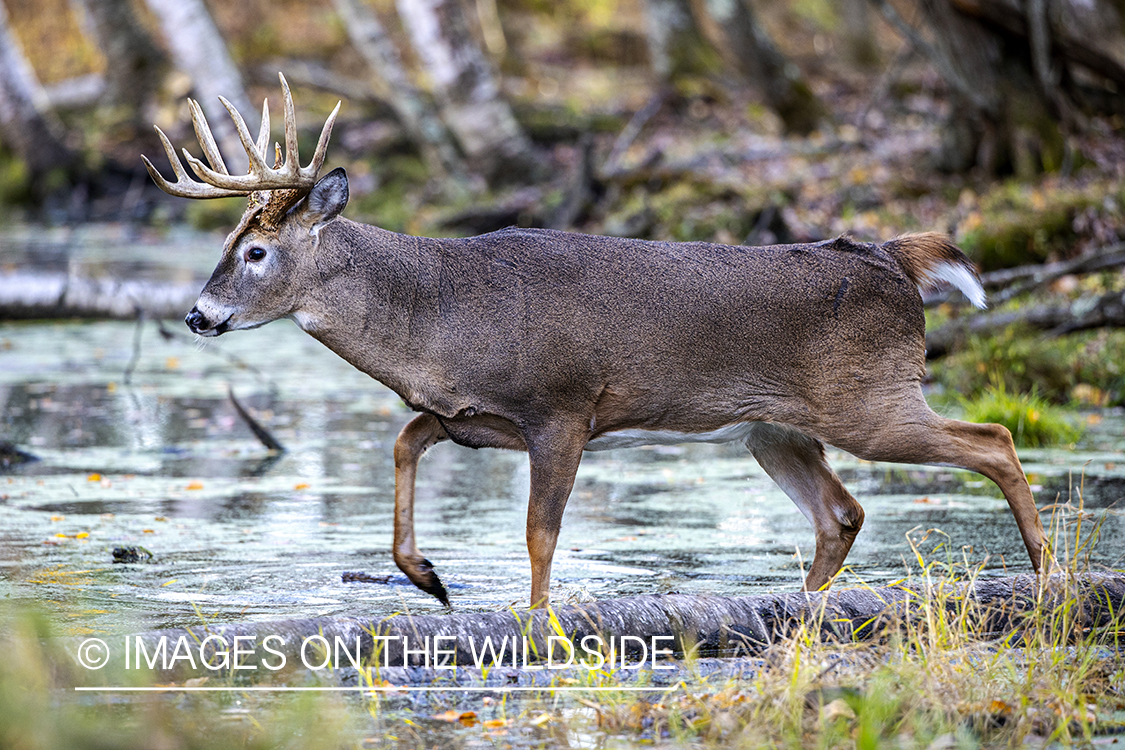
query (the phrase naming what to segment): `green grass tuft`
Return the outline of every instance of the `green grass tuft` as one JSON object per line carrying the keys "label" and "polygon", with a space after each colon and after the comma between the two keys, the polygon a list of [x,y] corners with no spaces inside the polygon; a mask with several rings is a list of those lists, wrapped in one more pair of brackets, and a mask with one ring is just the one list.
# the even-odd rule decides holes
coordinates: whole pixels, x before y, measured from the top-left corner
{"label": "green grass tuft", "polygon": [[1063,410],[1049,403],[1035,392],[1020,394],[1011,394],[1002,385],[990,387],[976,399],[963,401],[965,409],[965,419],[972,422],[1001,424],[1010,431],[1017,446],[1032,448],[1053,445],[1074,443],[1081,435],[1081,430],[1065,418]]}

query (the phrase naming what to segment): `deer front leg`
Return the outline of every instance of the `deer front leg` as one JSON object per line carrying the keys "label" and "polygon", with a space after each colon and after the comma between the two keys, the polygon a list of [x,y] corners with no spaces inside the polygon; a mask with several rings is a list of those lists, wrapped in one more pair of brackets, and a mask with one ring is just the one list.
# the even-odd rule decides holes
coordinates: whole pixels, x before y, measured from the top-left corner
{"label": "deer front leg", "polygon": [[526,535],[531,567],[532,580],[530,604],[531,608],[546,607],[549,603],[549,594],[551,567],[565,506],[572,488],[583,448],[589,435],[583,427],[573,429],[556,429],[533,440],[527,440],[531,470],[531,484],[527,520]]}
{"label": "deer front leg", "polygon": [[418,550],[415,541],[413,514],[415,479],[418,461],[428,448],[448,437],[438,420],[430,414],[421,414],[408,423],[399,434],[394,447],[395,473],[395,501],[393,554],[396,564],[419,589],[434,596],[445,605],[449,606],[447,591],[434,571],[432,565]]}

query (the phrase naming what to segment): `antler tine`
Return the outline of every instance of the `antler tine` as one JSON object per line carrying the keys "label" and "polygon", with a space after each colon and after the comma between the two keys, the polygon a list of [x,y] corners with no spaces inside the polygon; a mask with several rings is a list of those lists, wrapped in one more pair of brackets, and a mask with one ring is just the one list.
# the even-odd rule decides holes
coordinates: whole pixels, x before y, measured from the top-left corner
{"label": "antler tine", "polygon": [[340,109],[342,102],[338,102],[336,106],[324,124],[313,158],[307,170],[310,174],[314,181],[323,164],[326,155],[326,151],[336,117]]}
{"label": "antler tine", "polygon": [[154,126],[158,134],[177,180],[174,184],[166,180],[146,157],[142,156],[143,161],[149,174],[160,189],[167,193],[178,197],[197,198],[211,198],[230,197],[246,195],[246,191],[231,190],[197,182],[191,179],[187,174],[170,141],[164,133],[158,126]]}
{"label": "antler tine", "polygon": [[177,180],[173,183],[165,180],[146,158],[145,164],[154,180],[163,189],[171,194],[186,197],[206,198],[245,195],[255,191],[312,187],[323,164],[328,143],[341,103],[337,104],[323,126],[313,159],[307,167],[301,167],[298,149],[298,138],[295,110],[290,89],[283,75],[279,75],[283,91],[285,124],[285,153],[282,161],[279,147],[275,146],[275,165],[271,169],[266,162],[270,131],[268,102],[263,103],[262,122],[256,142],[252,141],[245,121],[235,107],[223,97],[218,98],[230,115],[249,161],[248,174],[231,175],[225,165],[213,134],[199,104],[189,99],[193,124],[196,134],[210,167],[184,150],[183,155],[185,162],[202,182],[198,182],[190,177],[166,136],[157,128]]}
{"label": "antler tine", "polygon": [[275,173],[271,173],[263,157],[252,140],[245,122],[241,115],[229,101],[220,95],[219,100],[228,111],[235,126],[238,135],[249,160],[248,174],[239,176],[224,175],[207,168],[202,162],[188,155],[187,160],[189,165],[199,178],[205,182],[222,188],[249,191],[291,186],[284,183]]}
{"label": "antler tine", "polygon": [[195,100],[187,99],[194,129],[198,141],[213,169],[222,174],[229,174],[205,116],[199,104]]}
{"label": "antler tine", "polygon": [[268,105],[268,99],[263,99],[263,105],[261,123],[259,134],[256,144],[258,152],[265,155],[268,148],[270,137],[270,117]]}
{"label": "antler tine", "polygon": [[285,159],[283,170],[294,177],[298,177],[300,170],[300,162],[295,110],[289,86],[283,74],[279,72],[279,77],[283,91],[284,109],[285,153]]}

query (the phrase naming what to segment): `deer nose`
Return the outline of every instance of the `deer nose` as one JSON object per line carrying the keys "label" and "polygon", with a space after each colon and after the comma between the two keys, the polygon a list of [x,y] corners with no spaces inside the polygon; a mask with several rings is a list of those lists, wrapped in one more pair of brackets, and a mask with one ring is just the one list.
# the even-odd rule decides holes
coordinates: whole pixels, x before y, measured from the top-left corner
{"label": "deer nose", "polygon": [[193,333],[201,333],[211,327],[205,317],[197,308],[193,307],[185,318],[185,323]]}

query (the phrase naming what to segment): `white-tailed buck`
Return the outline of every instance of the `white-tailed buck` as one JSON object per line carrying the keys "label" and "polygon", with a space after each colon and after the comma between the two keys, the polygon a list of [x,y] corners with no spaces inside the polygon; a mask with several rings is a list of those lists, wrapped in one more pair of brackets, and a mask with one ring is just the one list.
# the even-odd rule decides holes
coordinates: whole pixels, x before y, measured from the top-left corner
{"label": "white-tailed buck", "polygon": [[816,552],[804,587],[820,589],[839,571],[864,519],[863,511],[824,459],[826,443],[868,460],[952,466],[979,472],[999,485],[1012,511],[1035,570],[1043,571],[1052,560],[1034,500],[1006,428],[948,420],[929,410],[920,386],[924,373],[924,316],[918,286],[945,279],[983,307],[984,293],[969,260],[943,235],[915,233],[876,246],[839,239],[811,244],[759,247],[645,241],[533,229],[509,229],[466,239],[434,239],[402,235],[340,217],[349,197],[347,177],[339,167],[317,180],[336,112],[326,121],[310,166],[300,167],[293,101],[284,78],[285,155],[277,145],[274,168],[266,164],[270,133],[267,107],[256,144],[239,114],[226,102],[251,163],[248,175],[229,175],[198,105],[190,103],[195,130],[210,167],[184,152],[199,182],[188,176],[167,138],[160,134],[178,181],[170,183],[145,159],[150,175],[165,192],[194,199],[249,195],[249,207],[225,244],[222,258],[185,321],[194,333],[211,337],[287,317],[362,371],[394,390],[419,415],[401,431],[393,450],[397,475],[393,559],[418,587],[447,603],[446,590],[416,545],[413,527],[414,477],[420,456],[436,442],[527,451],[532,475],[526,533],[532,573],[531,604],[547,603],[552,559],[564,510],[583,451],[658,443],[741,441],[816,529]]}

